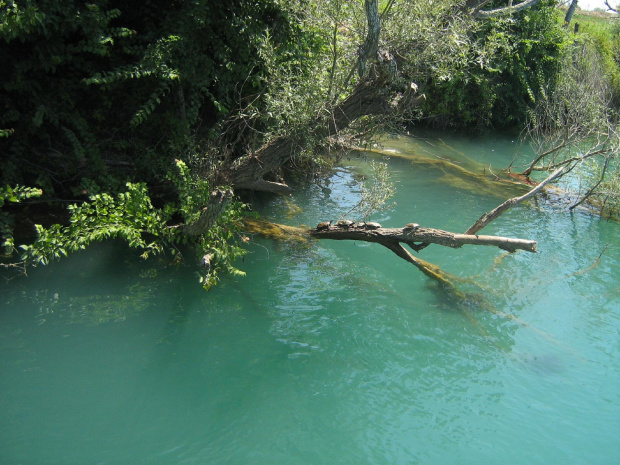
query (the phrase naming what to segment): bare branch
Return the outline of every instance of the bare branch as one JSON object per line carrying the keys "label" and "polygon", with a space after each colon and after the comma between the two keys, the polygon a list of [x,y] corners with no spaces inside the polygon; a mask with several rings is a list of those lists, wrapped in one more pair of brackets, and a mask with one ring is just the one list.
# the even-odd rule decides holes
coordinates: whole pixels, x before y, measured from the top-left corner
{"label": "bare branch", "polygon": [[482,215],[465,233],[467,235],[475,234],[507,210],[517,204],[533,196],[539,192],[550,182],[557,178],[565,172],[565,167],[559,168],[534,188],[522,196],[509,199],[490,212]]}
{"label": "bare branch", "polygon": [[607,168],[612,157],[606,157],[604,165],[598,180],[586,193],[580,200],[569,208],[571,211],[580,205],[585,201],[593,194],[600,184],[604,181]]}
{"label": "bare branch", "polygon": [[548,171],[560,167],[569,165],[575,162],[580,162],[597,155],[607,154],[612,150],[606,148],[601,150],[590,151],[585,154],[572,157],[561,161],[557,163],[553,163],[548,166],[544,167],[534,167],[528,170],[530,171]]}
{"label": "bare branch", "polygon": [[557,145],[550,149],[540,154],[537,158],[533,160],[528,168],[520,174],[525,176],[529,176],[532,171],[536,170],[536,165],[543,159],[547,156],[560,150],[566,147],[570,143],[567,140]]}
{"label": "bare branch", "polygon": [[483,4],[474,9],[474,13],[473,14],[475,18],[489,18],[509,15],[525,9],[535,5],[541,1],[539,0],[526,0],[518,4],[511,6],[503,7],[491,10],[480,10],[481,6],[487,2],[481,2]]}
{"label": "bare branch", "polygon": [[612,8],[609,3],[609,0],[605,0],[604,2],[608,9],[608,10],[612,11],[616,13],[619,13],[619,10],[616,8]]}
{"label": "bare branch", "polygon": [[363,223],[360,224],[344,227],[336,225],[320,228],[319,227],[308,230],[308,234],[319,239],[346,240],[354,240],[378,243],[391,249],[396,244],[405,244],[418,252],[430,243],[458,249],[464,245],[475,245],[494,246],[512,252],[519,250],[524,250],[535,253],[537,242],[531,240],[494,236],[462,234],[431,228],[412,227],[367,229]]}

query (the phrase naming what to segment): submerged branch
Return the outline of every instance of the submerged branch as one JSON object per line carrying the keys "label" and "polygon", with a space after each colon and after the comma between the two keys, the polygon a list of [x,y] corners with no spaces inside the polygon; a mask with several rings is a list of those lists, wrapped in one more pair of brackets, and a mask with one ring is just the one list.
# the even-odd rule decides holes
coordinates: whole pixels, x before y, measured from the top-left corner
{"label": "submerged branch", "polygon": [[437,266],[423,260],[415,257],[399,243],[393,244],[382,244],[401,258],[417,267],[420,271],[430,278],[455,291],[456,288],[449,276],[445,273]]}
{"label": "submerged branch", "polygon": [[606,172],[611,158],[607,157],[605,161],[604,165],[598,180],[584,195],[579,201],[572,205],[569,209],[571,211],[580,205],[584,202],[593,194],[600,184],[604,181]]}
{"label": "submerged branch", "polygon": [[601,258],[610,244],[606,244],[598,256],[594,261],[592,265],[585,269],[576,272],[569,275],[567,275],[567,277],[571,277],[580,276],[587,273],[592,270],[598,267],[600,263]]}

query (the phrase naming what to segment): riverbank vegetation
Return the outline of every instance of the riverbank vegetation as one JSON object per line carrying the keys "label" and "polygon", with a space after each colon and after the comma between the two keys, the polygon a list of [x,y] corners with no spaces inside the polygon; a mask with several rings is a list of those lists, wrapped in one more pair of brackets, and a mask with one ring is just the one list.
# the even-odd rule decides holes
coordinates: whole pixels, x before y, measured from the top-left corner
{"label": "riverbank vegetation", "polygon": [[[203,283],[207,288],[217,282],[219,270],[237,272],[232,261],[243,254],[240,216],[245,207],[239,198],[250,191],[290,194],[287,177],[319,173],[352,146],[364,146],[385,130],[399,131],[420,124],[457,128],[526,130],[540,157],[520,173],[528,178],[535,170],[582,169],[580,201],[597,197],[608,214],[619,211],[617,111],[620,100],[620,27],[612,18],[574,34],[554,0],[506,2],[406,0],[362,1],[282,0],[214,2],[165,2],[157,0],[128,4],[114,0],[87,4],[76,0],[0,1],[0,59],[5,65],[0,73],[0,189],[2,242],[10,263],[21,267],[45,263],[98,240],[119,236],[148,255],[162,252],[180,260],[186,247],[196,250]],[[70,212],[66,219],[28,228],[28,219],[38,206]],[[19,248],[13,238],[16,218],[24,235],[37,232],[33,243]]]}

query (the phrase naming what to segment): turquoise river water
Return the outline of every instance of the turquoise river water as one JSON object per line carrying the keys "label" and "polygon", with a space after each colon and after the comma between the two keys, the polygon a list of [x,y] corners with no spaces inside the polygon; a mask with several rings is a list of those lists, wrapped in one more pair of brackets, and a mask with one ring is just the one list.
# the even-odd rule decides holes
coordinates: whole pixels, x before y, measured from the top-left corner
{"label": "turquoise river water", "polygon": [[[104,244],[0,285],[0,465],[235,464],[620,464],[620,225],[580,211],[571,214],[556,201],[542,197],[505,213],[482,232],[538,240],[539,253],[519,252],[509,255],[490,247],[467,246],[456,250],[432,245],[418,255],[459,278],[460,295],[451,294],[380,245],[346,241],[276,242],[255,236],[248,246],[249,253],[239,265],[248,276],[225,279],[208,293],[202,290],[191,266],[176,268],[138,259],[136,254],[116,244]],[[387,162],[396,188],[395,207],[372,218],[390,228],[410,222],[461,233],[482,214],[520,191],[504,189],[499,195],[490,182],[469,179],[457,168],[494,170],[508,164],[520,147],[507,137],[474,138],[428,134],[423,138],[387,138],[376,158]],[[295,226],[337,219],[359,200],[358,177],[368,172],[369,158],[352,155],[327,182],[299,188],[292,198],[270,198],[259,208],[264,217]]]}

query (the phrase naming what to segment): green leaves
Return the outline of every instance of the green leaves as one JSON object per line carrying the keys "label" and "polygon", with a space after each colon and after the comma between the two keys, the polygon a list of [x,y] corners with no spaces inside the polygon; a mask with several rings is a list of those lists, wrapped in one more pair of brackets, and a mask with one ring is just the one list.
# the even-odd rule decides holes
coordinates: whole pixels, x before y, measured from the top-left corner
{"label": "green leaves", "polygon": [[161,104],[163,96],[169,92],[170,88],[169,84],[167,82],[163,82],[160,87],[156,91],[151,94],[149,98],[133,116],[130,123],[132,127],[136,127],[145,121],[155,110],[158,105]]}
{"label": "green leaves", "polygon": [[[234,201],[229,203],[223,213],[212,227],[203,234],[196,237],[181,233],[181,228],[170,229],[176,233],[172,239],[175,243],[189,244],[195,247],[198,262],[203,261],[203,257],[210,255],[209,266],[202,269],[200,275],[200,281],[204,288],[208,290],[219,281],[219,273],[223,272],[238,276],[246,274],[232,265],[234,261],[247,252],[238,245],[238,226],[240,215],[247,207],[240,202]],[[174,184],[178,191],[178,203],[166,205],[165,210],[171,217],[179,214],[183,217],[185,225],[191,225],[198,221],[203,210],[209,203],[211,192],[209,182],[193,174],[186,163],[175,159],[176,169],[168,173],[168,179]]]}
{"label": "green leaves", "polygon": [[361,195],[360,201],[348,212],[342,216],[344,218],[354,212],[359,213],[364,223],[374,214],[380,211],[387,210],[393,207],[394,203],[388,203],[389,199],[392,198],[395,192],[395,187],[392,181],[391,182],[387,163],[374,161],[371,162],[372,174],[367,181],[361,181],[358,183]]}
{"label": "green leaves", "polygon": [[[40,197],[43,192],[39,189],[22,186],[17,186],[13,187],[9,186],[0,187],[0,209],[7,203],[18,203],[23,200],[31,198]],[[3,254],[8,255],[12,253],[14,249],[14,243],[12,225],[13,227],[13,217],[6,212],[0,210],[0,238],[2,242],[1,246]]]}
{"label": "green leaves", "polygon": [[[209,266],[201,272],[200,281],[207,290],[219,280],[219,273],[226,272],[236,275],[245,274],[233,266],[232,262],[246,252],[237,243],[237,223],[244,205],[238,202],[231,202],[210,229],[199,235],[187,235],[182,225],[170,225],[172,217],[182,217],[185,225],[195,223],[208,203],[210,194],[209,183],[192,174],[184,162],[176,159],[176,169],[169,173],[169,178],[178,190],[177,202],[167,203],[163,208],[154,208],[145,183],[126,183],[127,190],[114,196],[107,193],[92,195],[87,203],[69,205],[70,219],[67,226],[57,224],[47,228],[36,225],[37,238],[33,244],[20,246],[22,252],[21,259],[26,266],[45,265],[86,247],[92,243],[116,238],[124,240],[129,247],[143,250],[142,257],[146,258],[163,253],[179,257],[178,245],[191,246],[196,250],[198,261],[208,253],[211,258]],[[6,200],[13,202],[40,195],[40,190],[21,187],[6,187],[0,191],[0,208]],[[5,240],[3,246],[9,252],[13,250],[14,245],[9,226],[10,219],[4,212],[0,212],[0,229]]]}
{"label": "green leaves", "polygon": [[113,238],[123,238],[130,247],[144,250],[144,257],[163,252],[163,244],[161,240],[150,240],[162,236],[166,218],[161,212],[153,208],[145,185],[128,183],[128,190],[113,197],[106,193],[92,196],[89,201],[81,205],[74,204],[69,207],[71,218],[68,226],[54,225],[47,229],[37,224],[37,240],[31,245],[22,245],[22,260],[28,265],[45,265],[70,253],[84,248],[93,242],[99,242]]}
{"label": "green leaves", "polygon": [[17,203],[23,200],[36,197],[40,197],[43,193],[41,189],[33,188],[22,186],[17,186],[13,187],[9,186],[4,187],[0,188],[0,208],[4,206],[5,202]]}
{"label": "green leaves", "polygon": [[[430,85],[425,91],[427,99],[423,106],[424,111],[439,125],[467,127],[475,126],[479,127],[514,128],[526,124],[528,108],[545,95],[548,86],[553,83],[558,69],[561,50],[570,39],[562,27],[554,1],[544,0],[537,5],[508,17],[489,19],[470,25],[467,31],[467,40],[461,40],[461,44],[447,49],[452,51],[449,59],[439,53],[436,61],[444,65],[435,69],[431,60]],[[431,50],[441,49],[441,43],[429,46]]]}

